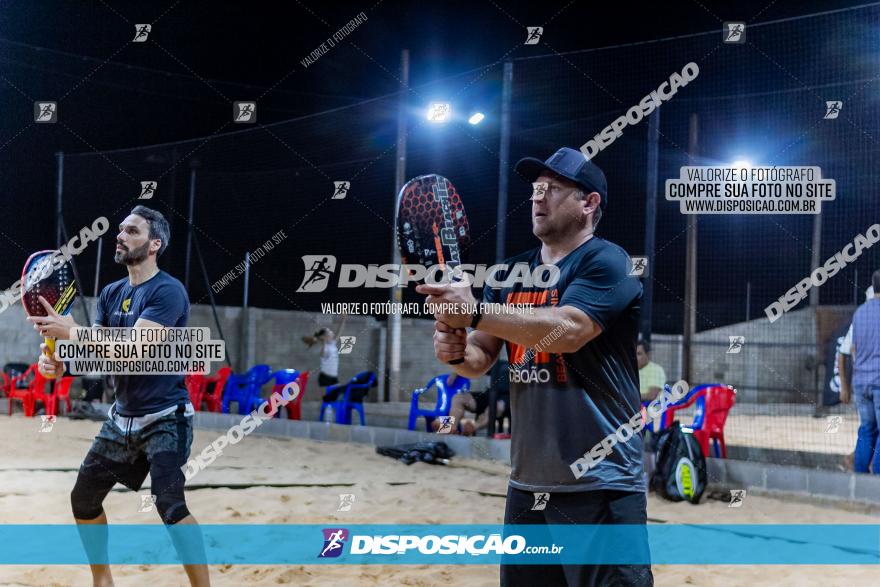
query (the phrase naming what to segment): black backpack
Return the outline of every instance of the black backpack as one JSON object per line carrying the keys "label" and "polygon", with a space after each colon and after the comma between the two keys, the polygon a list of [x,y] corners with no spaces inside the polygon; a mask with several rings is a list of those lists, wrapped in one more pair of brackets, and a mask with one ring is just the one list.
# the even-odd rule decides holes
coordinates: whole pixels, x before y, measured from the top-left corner
{"label": "black backpack", "polygon": [[705,491],[707,483],[706,461],[699,444],[691,432],[682,429],[679,422],[675,421],[672,426],[660,432],[656,439],[657,466],[651,479],[651,487],[660,495],[671,501],[679,501],[686,500],[696,505]]}

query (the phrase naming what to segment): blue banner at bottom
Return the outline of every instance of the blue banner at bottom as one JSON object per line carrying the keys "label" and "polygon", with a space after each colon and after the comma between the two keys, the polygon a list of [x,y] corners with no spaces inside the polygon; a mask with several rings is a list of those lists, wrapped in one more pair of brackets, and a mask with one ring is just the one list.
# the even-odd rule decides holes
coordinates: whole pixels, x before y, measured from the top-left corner
{"label": "blue banner at bottom", "polygon": [[836,564],[880,564],[880,525],[672,525],[491,525],[178,525],[169,527],[157,525],[0,525],[0,564],[38,565],[103,564],[372,564],[714,564]]}

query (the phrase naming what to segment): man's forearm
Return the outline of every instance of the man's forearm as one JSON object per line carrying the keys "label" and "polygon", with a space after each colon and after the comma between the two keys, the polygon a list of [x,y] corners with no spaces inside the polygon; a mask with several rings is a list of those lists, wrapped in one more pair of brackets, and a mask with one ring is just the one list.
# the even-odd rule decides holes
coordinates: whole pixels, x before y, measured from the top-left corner
{"label": "man's forearm", "polygon": [[[585,334],[579,326],[568,316],[563,308],[555,307],[527,307],[521,308],[510,306],[502,309],[501,304],[493,304],[492,311],[485,312],[478,325],[479,330],[508,341],[531,348],[540,347],[541,351],[554,353],[573,352],[579,348]],[[600,332],[588,334],[589,339]]]}
{"label": "man's forearm", "polygon": [[452,365],[453,371],[458,375],[471,379],[480,377],[486,373],[491,367],[493,361],[486,351],[479,346],[474,344],[468,344],[465,349],[464,362],[456,365]]}

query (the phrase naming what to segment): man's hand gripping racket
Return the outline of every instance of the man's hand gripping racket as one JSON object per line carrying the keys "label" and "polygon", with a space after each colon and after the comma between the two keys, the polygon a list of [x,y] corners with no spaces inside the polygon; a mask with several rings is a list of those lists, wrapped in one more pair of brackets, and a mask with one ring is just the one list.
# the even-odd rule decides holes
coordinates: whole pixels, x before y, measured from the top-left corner
{"label": "man's hand gripping racket", "polygon": [[[63,319],[70,311],[79,293],[70,261],[55,255],[56,251],[44,250],[33,254],[27,259],[22,272],[22,280],[21,301],[28,318],[41,333],[45,333],[43,352],[54,361],[55,339],[50,333],[55,335],[75,324],[70,320]],[[50,379],[57,377],[58,373],[45,372],[45,376]]]}
{"label": "man's hand gripping racket", "polygon": [[[468,222],[461,199],[454,185],[447,178],[434,174],[417,177],[406,183],[399,192],[397,205],[398,211],[397,232],[398,244],[403,262],[422,265],[430,272],[434,266],[439,265],[452,269],[462,264],[462,253],[469,247],[470,233]],[[464,360],[462,351],[460,355],[449,360],[448,364],[461,364]],[[448,330],[462,337],[467,333],[463,328],[456,329],[446,326]]]}

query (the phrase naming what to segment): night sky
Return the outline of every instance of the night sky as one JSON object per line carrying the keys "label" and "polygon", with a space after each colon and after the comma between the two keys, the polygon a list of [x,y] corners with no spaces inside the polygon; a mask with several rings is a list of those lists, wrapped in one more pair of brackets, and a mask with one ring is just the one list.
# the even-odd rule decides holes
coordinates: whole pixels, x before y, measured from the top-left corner
{"label": "night sky", "polygon": [[[266,125],[341,108],[398,91],[400,49],[411,50],[411,87],[509,59],[629,43],[720,29],[719,20],[765,21],[859,4],[833,1],[620,3],[569,2],[412,2],[385,0],[374,3],[326,2],[149,2],[87,1],[45,2],[0,0],[0,164],[3,170],[0,284],[6,289],[19,277],[21,264],[31,251],[55,246],[55,152],[90,153],[211,136],[212,145],[198,147],[194,156],[214,174],[198,184],[213,193],[197,209],[206,234],[200,236],[212,282],[239,263],[241,255],[285,228],[292,239],[254,268],[264,274],[252,282],[251,303],[256,306],[315,310],[314,299],[294,307],[271,291],[274,283],[290,297],[299,281],[288,269],[301,270],[300,255],[350,249],[353,262],[388,263],[390,240],[380,217],[390,217],[393,186],[395,115],[391,98],[363,108],[363,125],[333,114],[307,118],[273,140],[264,136],[259,144],[222,136],[242,129],[230,123],[232,101],[259,98],[258,124]],[[144,155],[93,155],[68,161],[64,202],[68,230],[75,231],[102,212],[115,224],[123,217],[128,198],[118,194],[149,170],[175,186],[159,200],[185,212],[190,152],[197,142]],[[454,79],[461,95],[487,103],[487,124],[467,139],[451,133],[444,145],[424,154],[423,161],[478,187],[470,175],[497,175],[497,66],[490,75]],[[322,197],[297,183],[338,177],[334,161],[353,161],[369,189],[360,193],[355,208],[330,214],[326,208],[297,224]],[[475,250],[476,261],[493,262],[495,192],[488,188],[473,206],[478,232],[487,234]],[[368,19],[309,68],[300,62],[333,33],[363,11]],[[160,264],[182,279],[184,230],[182,216],[172,213],[173,246]],[[59,100],[62,125],[34,125],[33,100]],[[637,254],[643,230],[627,241],[625,224],[609,224],[606,236]],[[547,156],[565,139],[522,140],[517,148],[536,148],[534,155]],[[525,26],[542,25],[549,48],[524,46]],[[582,98],[548,82],[546,104],[561,98],[570,104]],[[102,263],[101,287],[125,274],[107,256]],[[508,237],[508,255],[538,244],[527,234]],[[267,189],[243,194],[235,187],[244,175],[263,173],[253,184]],[[148,43],[132,43],[135,23],[153,23]],[[414,132],[409,141],[415,163],[430,139]],[[618,192],[618,206],[643,205],[644,194]],[[82,261],[85,285],[91,291],[95,261],[91,252]],[[221,304],[239,304],[242,298],[239,283],[217,298]],[[738,259],[743,273],[762,274],[762,259]],[[207,288],[193,271],[192,302],[203,299]],[[767,287],[764,303],[783,293],[790,278]],[[289,196],[279,198],[271,174],[290,184]],[[670,73],[664,69],[643,84],[647,88]],[[563,56],[551,60],[553,67],[567,67]],[[678,323],[674,308],[667,314],[668,324]],[[249,205],[260,222],[247,222]],[[665,304],[679,306],[675,295],[668,295]],[[354,243],[339,244],[341,236],[354,238]],[[619,66],[619,77],[627,77],[627,66]],[[414,103],[429,95],[413,92]],[[457,141],[467,141],[467,158]],[[227,182],[222,172],[239,174]],[[230,144],[242,152],[233,158]]]}

